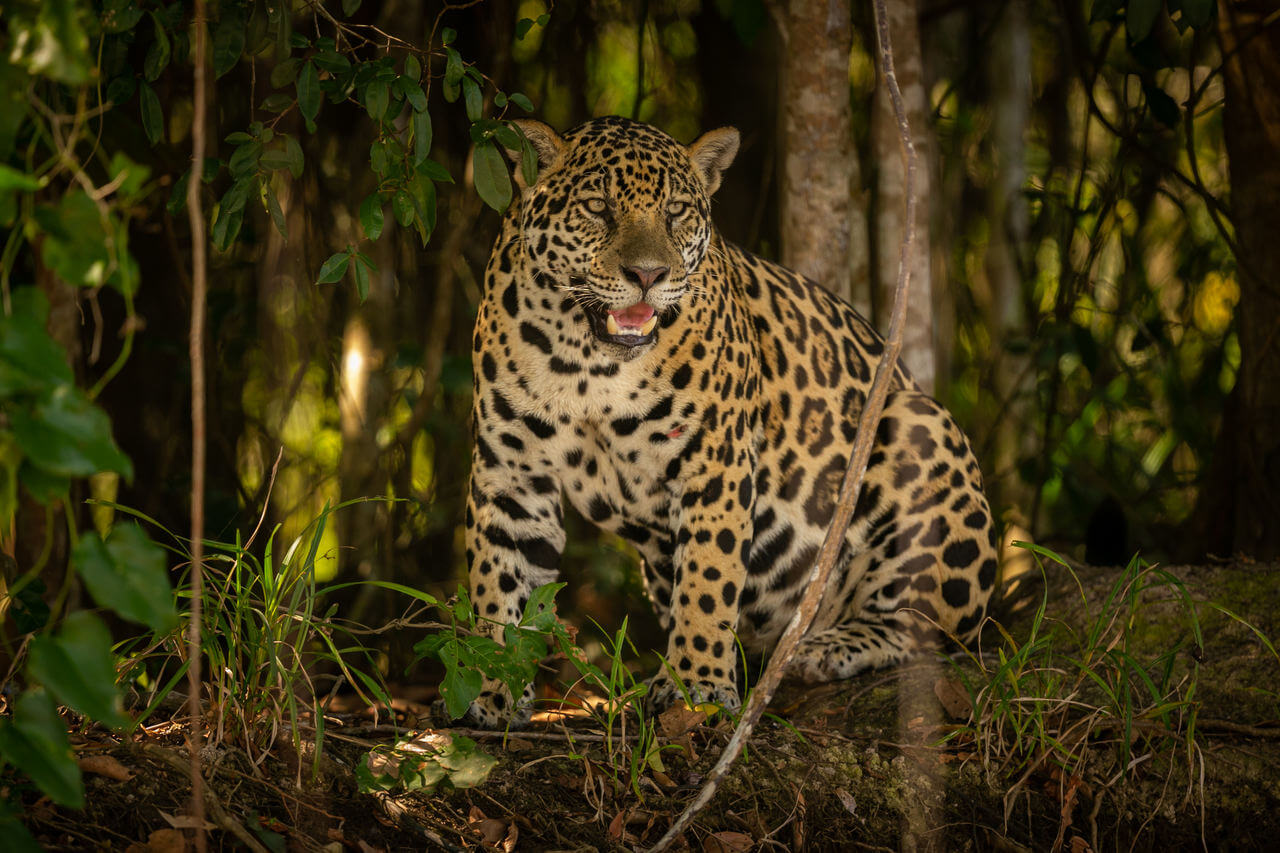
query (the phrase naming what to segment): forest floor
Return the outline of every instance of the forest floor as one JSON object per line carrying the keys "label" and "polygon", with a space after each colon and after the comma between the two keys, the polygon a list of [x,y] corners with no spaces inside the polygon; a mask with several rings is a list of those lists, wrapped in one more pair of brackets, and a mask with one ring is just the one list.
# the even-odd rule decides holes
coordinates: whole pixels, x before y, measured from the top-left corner
{"label": "forest floor", "polygon": [[[1113,613],[1120,569],[1083,568],[1076,575],[1057,565],[1022,576],[996,613],[1022,651],[1035,647],[1044,655],[1002,670],[1026,701],[986,704],[972,723],[964,685],[985,683],[974,661],[926,662],[813,689],[786,684],[716,798],[673,848],[723,853],[752,850],[1090,850],[1273,849],[1280,834],[1280,665],[1266,641],[1280,639],[1280,566],[1236,562],[1166,569],[1180,584],[1156,584]],[[544,721],[508,735],[465,731],[495,763],[481,783],[464,789],[441,784],[432,792],[359,794],[354,770],[372,746],[395,742],[392,726],[330,723],[321,759],[300,763],[289,747],[279,747],[256,767],[239,748],[207,747],[205,757],[211,849],[322,850],[619,850],[651,847],[695,794],[728,737],[730,726],[686,711],[662,717],[658,762],[628,761],[635,734],[606,743],[602,729],[583,719]],[[92,730],[73,739],[86,779],[87,808],[77,813],[28,795],[23,820],[47,850],[119,849],[141,853],[190,849],[193,820],[186,812],[190,790],[181,730],[161,726],[127,739]],[[1081,677],[1075,663],[1091,654],[1069,647],[1065,625],[1080,633],[1091,623],[1101,629],[1091,658],[1120,662]],[[400,735],[421,730],[427,705],[407,702],[398,713]],[[999,668],[1000,630],[983,635],[987,671]],[[1189,621],[1183,590],[1196,602],[1213,602],[1227,610],[1200,604]],[[1143,689],[1148,683],[1165,698],[1163,715]],[[1033,698],[1046,683],[1064,702]],[[1045,584],[1048,580],[1046,619],[1036,619]],[[1100,702],[1109,681],[1120,705]],[[1005,660],[1020,654],[1005,644]]]}

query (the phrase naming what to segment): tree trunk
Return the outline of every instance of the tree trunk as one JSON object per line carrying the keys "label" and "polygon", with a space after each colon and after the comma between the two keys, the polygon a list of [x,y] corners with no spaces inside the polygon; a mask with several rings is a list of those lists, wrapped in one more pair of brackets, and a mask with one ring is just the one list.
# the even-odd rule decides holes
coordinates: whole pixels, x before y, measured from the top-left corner
{"label": "tree trunk", "polygon": [[849,261],[850,213],[850,182],[854,155],[851,137],[848,66],[852,42],[849,0],[780,0],[770,6],[782,40],[780,107],[782,111],[781,143],[780,227],[783,264],[818,282],[846,300],[851,298]]}
{"label": "tree trunk", "polygon": [[[886,5],[895,66],[907,119],[920,162],[915,181],[917,204],[915,249],[911,258],[911,291],[903,337],[903,360],[922,389],[931,394],[936,390],[937,368],[934,339],[935,304],[945,293],[941,283],[932,281],[930,210],[933,159],[928,94],[925,89],[916,0],[899,0]],[[900,247],[904,230],[905,170],[893,108],[882,80],[878,87],[873,108],[871,135],[876,171],[876,195],[874,235],[876,288],[874,301],[877,325],[884,329],[890,311],[899,262]]]}
{"label": "tree trunk", "polygon": [[1229,398],[1212,471],[1201,497],[1198,513],[1205,532],[1218,537],[1204,542],[1210,551],[1247,553],[1263,561],[1280,557],[1280,361],[1280,244],[1275,233],[1275,207],[1280,195],[1280,28],[1263,26],[1272,4],[1255,0],[1238,0],[1221,4],[1220,27],[1226,86],[1224,129],[1230,168],[1231,199],[1238,246],[1239,303],[1237,321],[1241,360],[1235,386]]}
{"label": "tree trunk", "polygon": [[[993,471],[1003,475],[992,485],[997,506],[1017,508],[1032,506],[1031,489],[1017,474],[1019,458],[1031,451],[1035,374],[1031,369],[1029,349],[1002,347],[1002,343],[1027,336],[1024,260],[1028,231],[1028,209],[1022,194],[1026,177],[1024,134],[1030,117],[1031,93],[1030,40],[1026,0],[1012,0],[1000,10],[991,41],[992,51],[988,68],[992,124],[989,136],[995,176],[987,192],[987,211],[990,233],[985,262],[989,291],[989,303],[984,306],[987,326],[992,330],[997,349],[994,376],[996,400],[1008,402],[995,429]],[[1033,526],[1035,519],[1018,517],[1020,523]]]}

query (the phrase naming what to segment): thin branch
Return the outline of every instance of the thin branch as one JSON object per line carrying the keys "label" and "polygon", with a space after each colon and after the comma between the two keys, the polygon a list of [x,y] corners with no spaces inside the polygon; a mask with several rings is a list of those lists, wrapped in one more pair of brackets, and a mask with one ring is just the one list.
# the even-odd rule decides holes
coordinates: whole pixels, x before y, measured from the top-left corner
{"label": "thin branch", "polygon": [[748,699],[734,733],[696,798],[684,811],[649,853],[658,853],[667,849],[710,801],[767,706],[800,643],[816,615],[843,544],[862,486],[876,431],[887,398],[902,345],[911,270],[910,260],[915,240],[916,181],[917,157],[895,72],[885,0],[874,0],[881,72],[892,103],[905,158],[905,193],[904,233],[900,249],[898,275],[887,339],[868,397],[860,416],[850,461],[843,480],[835,513],[807,582],[805,594],[762,675]]}
{"label": "thin branch", "polygon": [[195,845],[198,853],[204,853],[207,848],[205,825],[205,801],[200,755],[203,740],[201,694],[204,497],[206,457],[205,368],[203,353],[207,278],[206,236],[200,196],[202,182],[199,178],[206,150],[205,127],[207,110],[206,69],[207,0],[195,0],[193,35],[196,49],[193,76],[192,179],[188,182],[186,203],[192,244],[192,296],[189,341],[192,381],[191,415],[192,421],[191,549],[191,599],[188,630],[188,685],[190,721],[187,735],[192,786],[192,811],[196,824]]}

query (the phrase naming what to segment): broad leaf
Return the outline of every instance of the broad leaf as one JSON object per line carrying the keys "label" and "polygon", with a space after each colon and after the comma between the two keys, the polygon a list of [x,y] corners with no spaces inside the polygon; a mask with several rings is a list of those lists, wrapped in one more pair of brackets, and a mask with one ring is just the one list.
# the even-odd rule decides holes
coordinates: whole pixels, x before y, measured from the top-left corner
{"label": "broad leaf", "polygon": [[102,471],[116,471],[131,480],[133,471],[131,463],[112,439],[110,421],[106,414],[73,386],[61,386],[30,408],[15,408],[10,414],[10,426],[19,445],[31,462],[49,473],[63,477],[83,477]]}
{"label": "broad leaf", "polygon": [[154,146],[163,139],[163,113],[158,96],[148,83],[142,81],[139,85],[140,111],[143,128],[149,143]]}
{"label": "broad leaf", "polygon": [[81,771],[73,756],[65,725],[48,693],[40,688],[28,689],[16,699],[12,719],[0,720],[0,754],[25,774],[52,800],[62,806],[77,809],[84,807],[84,795]]}
{"label": "broad leaf", "polygon": [[308,132],[314,132],[314,121],[319,112],[322,94],[320,88],[318,74],[313,63],[308,61],[299,74],[296,84],[299,108],[307,124]]}
{"label": "broad leaf", "polygon": [[380,237],[384,224],[384,218],[381,194],[375,192],[369,196],[362,202],[359,212],[359,216],[362,227],[368,239],[375,241]]}
{"label": "broad leaf", "polygon": [[504,158],[490,140],[476,145],[474,157],[474,180],[476,189],[482,200],[491,207],[499,212],[504,212],[511,202],[512,190]]}
{"label": "broad leaf", "polygon": [[325,284],[338,282],[345,274],[350,260],[350,254],[344,251],[331,255],[321,266],[317,279],[317,284]]}
{"label": "broad leaf", "polygon": [[159,634],[171,630],[178,622],[163,549],[148,538],[136,523],[117,526],[105,543],[94,533],[84,534],[72,554],[72,562],[97,603],[111,609],[124,618],[147,626]]}
{"label": "broad leaf", "polygon": [[86,611],[78,611],[69,615],[56,635],[40,634],[33,638],[29,648],[28,671],[60,701],[83,715],[114,728],[124,727],[130,721],[120,710],[115,681],[115,670],[111,653],[111,637],[106,627],[98,617]]}
{"label": "broad leaf", "polygon": [[1150,33],[1158,15],[1163,10],[1164,0],[1128,0],[1126,12],[1126,27],[1131,41],[1135,44],[1144,40]]}

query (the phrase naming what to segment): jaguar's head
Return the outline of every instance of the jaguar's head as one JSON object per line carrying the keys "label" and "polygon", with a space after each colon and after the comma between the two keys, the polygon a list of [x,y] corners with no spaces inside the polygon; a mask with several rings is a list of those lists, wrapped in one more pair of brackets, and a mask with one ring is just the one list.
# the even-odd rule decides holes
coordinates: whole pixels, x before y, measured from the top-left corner
{"label": "jaguar's head", "polygon": [[653,126],[616,117],[592,120],[561,136],[540,121],[516,121],[537,156],[537,180],[529,186],[522,175],[519,151],[511,151],[521,195],[519,213],[522,236],[533,274],[572,296],[597,340],[618,347],[619,356],[633,355],[656,341],[664,318],[674,315],[690,293],[692,281],[707,253],[713,232],[709,200],[738,149],[739,135],[733,127],[709,131],[687,148]]}

